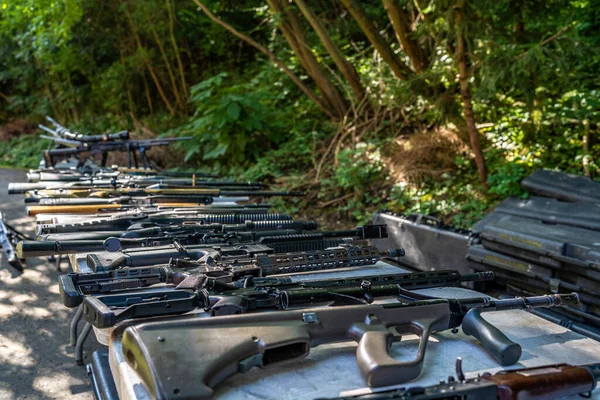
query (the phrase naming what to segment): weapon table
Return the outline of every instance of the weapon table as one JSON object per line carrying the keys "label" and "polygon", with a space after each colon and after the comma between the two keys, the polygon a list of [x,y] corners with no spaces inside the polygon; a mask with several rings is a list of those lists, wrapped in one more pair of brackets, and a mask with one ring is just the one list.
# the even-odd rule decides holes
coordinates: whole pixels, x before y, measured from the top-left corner
{"label": "weapon table", "polygon": [[[306,399],[337,396],[341,393],[348,394],[367,393],[366,385],[359,372],[355,357],[356,345],[353,341],[317,346],[305,360],[271,369],[253,369],[244,374],[239,374],[223,382],[216,387],[216,399],[265,399],[269,400]],[[485,318],[522,346],[523,354],[518,364],[507,369],[557,363],[584,364],[600,361],[600,343],[571,331],[563,327],[524,311],[506,311],[484,314]],[[435,334],[429,339],[423,371],[419,379],[397,387],[432,385],[453,374],[456,357],[462,357],[467,378],[485,371],[494,372],[502,369],[481,347],[474,339],[465,335],[460,331],[455,334],[448,331]],[[114,330],[94,330],[100,343],[108,344],[110,371],[121,399],[151,399],[138,375],[127,365],[121,346],[122,325]],[[294,274],[294,280],[357,276],[365,274],[388,274],[408,271],[380,261],[376,266],[316,273]],[[412,336],[403,336],[402,341],[392,346],[392,355],[399,359],[415,358],[418,339]],[[443,297],[474,297],[482,294],[471,290],[460,288],[421,289],[422,294],[437,295]],[[596,391],[591,398],[600,399],[600,392]],[[205,312],[198,312],[197,318],[207,317]],[[71,259],[76,262],[76,255]]]}

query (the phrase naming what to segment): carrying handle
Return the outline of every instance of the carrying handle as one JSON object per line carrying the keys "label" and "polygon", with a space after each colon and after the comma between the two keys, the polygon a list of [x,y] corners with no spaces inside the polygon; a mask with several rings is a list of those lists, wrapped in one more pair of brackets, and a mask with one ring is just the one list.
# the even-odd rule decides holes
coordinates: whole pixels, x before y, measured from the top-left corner
{"label": "carrying handle", "polygon": [[[400,384],[417,378],[421,373],[428,340],[433,322],[433,320],[417,325],[414,324],[406,327],[406,333],[410,333],[415,334],[419,337],[419,344],[416,356],[414,360],[406,361],[400,361],[393,359],[389,353],[391,345],[394,341],[394,337],[391,332],[386,329],[368,330],[364,333],[358,345],[357,352],[357,363],[360,371],[367,383],[371,387],[380,387]],[[405,333],[405,332],[397,328],[399,333]]]}
{"label": "carrying handle", "polygon": [[462,329],[465,334],[472,336],[479,340],[486,351],[502,366],[507,366],[512,365],[518,362],[522,353],[521,346],[511,340],[501,331],[483,318],[479,309],[474,308],[468,311],[463,320],[462,325]]}

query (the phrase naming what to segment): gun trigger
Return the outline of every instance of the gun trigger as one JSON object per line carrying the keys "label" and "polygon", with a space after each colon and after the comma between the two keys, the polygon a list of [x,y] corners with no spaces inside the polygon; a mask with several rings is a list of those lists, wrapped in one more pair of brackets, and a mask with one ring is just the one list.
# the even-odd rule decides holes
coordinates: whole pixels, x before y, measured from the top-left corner
{"label": "gun trigger", "polygon": [[263,364],[263,353],[258,353],[248,357],[239,361],[238,364],[238,373],[245,373],[254,367],[261,367]]}

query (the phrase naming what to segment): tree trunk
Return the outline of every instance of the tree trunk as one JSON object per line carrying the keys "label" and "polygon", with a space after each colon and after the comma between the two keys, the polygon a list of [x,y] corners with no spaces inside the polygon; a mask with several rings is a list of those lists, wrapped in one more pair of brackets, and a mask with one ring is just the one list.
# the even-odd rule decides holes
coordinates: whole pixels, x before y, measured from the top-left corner
{"label": "tree trunk", "polygon": [[129,12],[125,9],[125,13],[128,19],[138,50],[144,51],[143,60],[150,75],[162,100],[168,110],[170,115],[175,115],[176,113],[175,109],[169,100],[152,65],[151,59],[149,60],[144,47],[139,36],[132,18]]}
{"label": "tree trunk", "polygon": [[427,68],[428,64],[418,42],[411,37],[412,31],[411,31],[409,19],[396,0],[382,0],[384,7],[386,10],[398,41],[409,58],[416,72],[422,72]]}
{"label": "tree trunk", "polygon": [[312,52],[310,46],[306,43],[303,30],[294,12],[280,0],[266,0],[267,3],[274,12],[280,14],[281,18],[278,26],[292,49],[297,56],[301,64],[314,81],[322,95],[332,107],[335,115],[340,119],[344,116],[348,108],[345,100],[343,96],[337,88],[331,81],[324,70],[321,67]]}
{"label": "tree trunk", "polygon": [[157,44],[166,67],[172,88],[172,91],[175,97],[177,103],[183,112],[185,112],[186,108],[179,91],[171,65],[164,49],[164,47],[155,29],[151,28],[152,33]]}
{"label": "tree trunk", "polygon": [[67,81],[69,89],[70,94],[71,93],[73,101],[73,106],[71,111],[72,111],[74,121],[77,125],[79,122],[79,114],[78,107],[77,98],[72,82],[70,75],[69,73],[67,76]]}
{"label": "tree trunk", "polygon": [[333,41],[320,20],[310,7],[308,7],[304,0],[295,0],[296,4],[304,16],[308,21],[319,37],[324,46],[332,58],[338,69],[350,85],[355,95],[360,102],[365,96],[365,90],[361,82],[358,74],[353,66],[345,57],[339,48]]}
{"label": "tree trunk", "polygon": [[230,25],[219,19],[202,3],[198,0],[193,0],[196,5],[214,22],[218,24],[242,40],[246,42],[267,56],[274,63],[283,70],[298,87],[326,114],[334,120],[336,117],[322,99],[320,98],[308,88],[304,84],[276,55],[250,37],[243,34]]}
{"label": "tree trunk", "polygon": [[142,76],[145,89],[146,100],[147,100],[148,105],[150,114],[153,114],[153,105],[152,98],[150,92],[148,83],[144,71],[142,71]]}
{"label": "tree trunk", "polygon": [[461,24],[462,14],[462,8],[457,8],[456,22],[457,36],[457,42],[456,47],[459,70],[460,94],[463,102],[464,116],[470,140],[471,148],[473,152],[479,175],[481,185],[487,189],[487,170],[480,140],[480,135],[476,127],[472,107],[469,84],[468,61],[465,46],[465,40]]}
{"label": "tree trunk", "polygon": [[341,0],[341,1],[356,21],[369,40],[380,54],[383,59],[389,66],[396,77],[402,80],[406,80],[408,76],[412,74],[412,70],[405,65],[391,49],[370,19],[355,0]]}
{"label": "tree trunk", "polygon": [[179,49],[177,43],[175,39],[174,30],[174,19],[175,21],[174,12],[175,5],[173,3],[173,11],[171,8],[170,2],[171,1],[167,0],[166,3],[169,16],[169,25],[170,37],[175,53],[176,58],[178,65],[182,89],[185,97],[185,102],[189,97],[189,95],[185,78],[183,66],[181,58],[179,53]]}

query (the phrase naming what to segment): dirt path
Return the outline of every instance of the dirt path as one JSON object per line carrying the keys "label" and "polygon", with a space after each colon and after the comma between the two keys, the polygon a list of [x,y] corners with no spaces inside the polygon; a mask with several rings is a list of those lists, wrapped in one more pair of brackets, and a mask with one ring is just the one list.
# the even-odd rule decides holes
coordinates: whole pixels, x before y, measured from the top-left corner
{"label": "dirt path", "polygon": [[[64,307],[60,301],[57,282],[60,274],[54,267],[43,259],[28,259],[26,271],[19,276],[8,264],[2,254],[0,269],[0,399],[59,399],[80,400],[93,398],[85,367],[74,365],[73,348],[69,346],[69,324],[74,311]],[[31,235],[33,227],[32,218],[24,216],[24,208],[23,197],[19,195],[7,195],[8,182],[25,181],[24,171],[0,169],[0,210],[8,221],[16,228],[24,231]],[[91,355],[92,351],[99,347],[92,334],[85,347],[86,361]]]}

